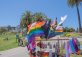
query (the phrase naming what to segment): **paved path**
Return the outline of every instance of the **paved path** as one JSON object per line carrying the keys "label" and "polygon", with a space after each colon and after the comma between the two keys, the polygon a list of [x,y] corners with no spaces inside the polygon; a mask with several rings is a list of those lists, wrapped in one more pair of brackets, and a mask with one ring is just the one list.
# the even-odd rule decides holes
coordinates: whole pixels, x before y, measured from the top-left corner
{"label": "paved path", "polygon": [[0,57],[29,57],[28,52],[26,47],[17,47],[19,48],[14,48],[9,50],[3,51],[0,52]]}

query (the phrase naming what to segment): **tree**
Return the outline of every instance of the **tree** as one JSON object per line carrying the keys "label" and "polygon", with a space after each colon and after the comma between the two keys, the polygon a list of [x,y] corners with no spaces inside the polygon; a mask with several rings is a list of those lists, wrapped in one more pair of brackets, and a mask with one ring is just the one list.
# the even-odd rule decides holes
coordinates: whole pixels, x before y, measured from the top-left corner
{"label": "tree", "polygon": [[27,12],[23,13],[20,24],[21,29],[22,28],[27,26],[27,24],[29,24],[33,21],[31,19],[32,13],[29,11],[25,11]]}
{"label": "tree", "polygon": [[11,30],[11,26],[9,24],[7,28],[8,28],[8,32],[9,31]]}
{"label": "tree", "polygon": [[78,18],[78,22],[79,28],[79,32],[82,32],[81,27],[81,23],[79,10],[78,6],[79,6],[82,1],[82,0],[69,0],[67,1],[69,6],[73,7],[76,6]]}
{"label": "tree", "polygon": [[76,30],[74,28],[66,27],[62,30],[64,30],[64,32],[74,32]]}
{"label": "tree", "polygon": [[70,28],[70,32],[74,32],[76,30],[74,28]]}
{"label": "tree", "polygon": [[46,19],[44,20],[48,19],[46,15],[40,12],[36,12],[34,15],[34,16],[36,19],[36,21],[40,21]]}

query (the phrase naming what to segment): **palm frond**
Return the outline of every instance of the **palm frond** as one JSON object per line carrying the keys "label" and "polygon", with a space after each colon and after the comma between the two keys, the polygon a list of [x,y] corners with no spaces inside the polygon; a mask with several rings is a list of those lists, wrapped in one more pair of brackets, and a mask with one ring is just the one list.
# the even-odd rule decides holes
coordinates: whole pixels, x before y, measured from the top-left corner
{"label": "palm frond", "polygon": [[67,0],[68,6],[73,7],[77,5],[79,6],[81,2],[81,0]]}

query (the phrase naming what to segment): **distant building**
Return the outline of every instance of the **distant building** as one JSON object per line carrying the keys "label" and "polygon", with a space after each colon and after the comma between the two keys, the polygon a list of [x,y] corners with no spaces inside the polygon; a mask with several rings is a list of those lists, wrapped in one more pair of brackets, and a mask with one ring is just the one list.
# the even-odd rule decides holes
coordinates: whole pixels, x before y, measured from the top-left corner
{"label": "distant building", "polygon": [[0,29],[4,29],[8,31],[15,32],[16,32],[16,27],[13,27],[9,26],[11,27],[7,26],[3,26],[5,27],[0,27]]}

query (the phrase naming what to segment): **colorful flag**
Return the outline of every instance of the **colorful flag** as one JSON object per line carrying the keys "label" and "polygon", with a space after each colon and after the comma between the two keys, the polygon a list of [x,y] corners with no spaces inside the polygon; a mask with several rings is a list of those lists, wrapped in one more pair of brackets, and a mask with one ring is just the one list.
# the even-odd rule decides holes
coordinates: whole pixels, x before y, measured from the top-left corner
{"label": "colorful flag", "polygon": [[66,20],[67,16],[66,14],[65,16],[61,17],[61,20],[59,24],[57,25],[59,26]]}
{"label": "colorful flag", "polygon": [[69,42],[72,52],[73,53],[75,53],[75,50],[72,39],[70,39]]}
{"label": "colorful flag", "polygon": [[28,31],[28,41],[30,45],[29,44],[29,48],[33,49],[33,47],[34,49],[36,45],[35,42],[35,38],[38,36],[44,36],[44,32],[41,27],[45,24],[45,21],[39,21],[34,23],[28,26],[30,27],[27,27]]}
{"label": "colorful flag", "polygon": [[66,57],[70,57],[69,48],[69,42],[67,42],[65,46],[66,53]]}

